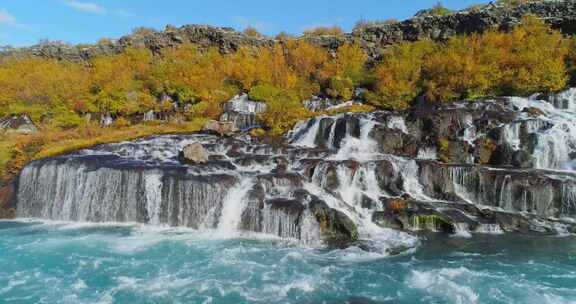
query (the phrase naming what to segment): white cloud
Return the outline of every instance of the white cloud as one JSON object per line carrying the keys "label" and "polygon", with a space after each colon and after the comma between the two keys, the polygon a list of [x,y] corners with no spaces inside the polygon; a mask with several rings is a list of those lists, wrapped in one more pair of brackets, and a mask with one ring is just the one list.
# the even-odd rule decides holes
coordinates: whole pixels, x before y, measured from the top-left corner
{"label": "white cloud", "polygon": [[84,2],[73,0],[64,0],[64,4],[78,11],[88,13],[96,14],[100,15],[104,15],[108,14],[108,10],[105,8],[95,3],[89,2]]}
{"label": "white cloud", "polygon": [[16,19],[16,18],[6,11],[4,10],[0,10],[0,24],[11,26],[18,26],[19,24]]}
{"label": "white cloud", "polygon": [[120,9],[115,9],[115,10],[107,8],[92,2],[88,2],[73,0],[63,0],[64,4],[68,6],[77,11],[81,12],[94,14],[101,15],[112,15],[120,17],[134,17],[134,14],[128,11]]}
{"label": "white cloud", "polygon": [[121,9],[119,9],[112,12],[116,15],[122,17],[135,17],[135,14],[132,13]]}

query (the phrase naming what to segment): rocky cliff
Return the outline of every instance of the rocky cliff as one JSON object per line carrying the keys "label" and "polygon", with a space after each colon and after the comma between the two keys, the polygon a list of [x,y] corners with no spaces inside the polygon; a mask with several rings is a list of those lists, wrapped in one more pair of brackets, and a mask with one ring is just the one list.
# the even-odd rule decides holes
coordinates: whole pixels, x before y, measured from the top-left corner
{"label": "rocky cliff", "polygon": [[[523,16],[533,15],[543,19],[548,23],[566,33],[576,33],[576,1],[569,0],[565,1],[544,1],[528,3],[512,8],[490,4],[479,8],[467,10],[444,16],[431,16],[421,15],[398,23],[371,23],[359,26],[351,33],[341,36],[300,37],[325,48],[335,49],[347,41],[359,41],[373,59],[377,59],[389,46],[402,41],[413,41],[426,38],[441,40],[454,35],[481,32],[491,29],[506,30],[519,23]],[[230,28],[215,27],[204,25],[187,25],[179,28],[167,27],[163,32],[145,31],[123,37],[117,40],[104,40],[96,45],[84,46],[76,46],[60,43],[44,43],[28,48],[4,50],[3,55],[30,55],[67,60],[79,61],[102,55],[118,53],[130,47],[145,47],[156,53],[165,48],[173,47],[183,43],[195,43],[203,47],[216,47],[223,53],[233,52],[242,46],[256,46],[271,45],[280,41],[267,37],[253,37],[237,32]]]}

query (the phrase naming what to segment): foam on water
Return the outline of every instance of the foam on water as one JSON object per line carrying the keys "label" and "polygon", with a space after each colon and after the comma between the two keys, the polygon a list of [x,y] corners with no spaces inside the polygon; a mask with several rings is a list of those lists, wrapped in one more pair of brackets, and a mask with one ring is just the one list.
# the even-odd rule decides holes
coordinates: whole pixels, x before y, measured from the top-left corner
{"label": "foam on water", "polygon": [[218,238],[215,232],[141,225],[88,224],[80,225],[62,222],[40,222],[32,219],[18,222],[0,221],[0,297],[3,302],[116,303],[167,302],[198,303],[322,303],[369,302],[432,303],[570,303],[576,300],[574,277],[576,262],[570,255],[576,248],[576,238],[544,239],[549,246],[542,246],[543,240],[517,237],[491,236],[474,240],[447,238],[424,244],[418,249],[393,258],[355,247],[327,252],[303,247],[271,238]]}

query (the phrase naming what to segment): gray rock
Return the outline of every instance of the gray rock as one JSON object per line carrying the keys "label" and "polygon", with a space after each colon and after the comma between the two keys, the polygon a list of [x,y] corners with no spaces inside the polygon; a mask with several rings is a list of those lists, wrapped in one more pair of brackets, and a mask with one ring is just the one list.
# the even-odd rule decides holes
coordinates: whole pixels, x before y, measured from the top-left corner
{"label": "gray rock", "polygon": [[0,119],[0,130],[13,131],[24,134],[29,134],[37,132],[38,130],[30,117],[25,114],[20,115],[16,115],[7,117]]}
{"label": "gray rock", "polygon": [[239,132],[239,130],[235,125],[233,122],[222,122],[211,120],[206,123],[203,127],[203,131],[213,132],[223,136],[223,135],[228,136],[234,135],[235,133]]}

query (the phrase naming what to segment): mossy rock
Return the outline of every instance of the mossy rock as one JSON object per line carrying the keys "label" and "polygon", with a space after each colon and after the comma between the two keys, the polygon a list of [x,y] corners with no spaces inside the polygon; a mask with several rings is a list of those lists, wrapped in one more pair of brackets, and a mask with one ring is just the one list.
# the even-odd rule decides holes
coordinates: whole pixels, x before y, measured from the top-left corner
{"label": "mossy rock", "polygon": [[337,248],[343,248],[348,246],[349,244],[358,240],[358,233],[357,228],[350,218],[341,212],[330,208],[323,201],[315,199],[309,205],[310,209],[316,218],[320,226],[321,235],[324,242],[327,246]]}
{"label": "mossy rock", "polygon": [[413,215],[411,218],[411,225],[413,230],[421,230],[433,232],[437,232],[452,233],[454,230],[454,226],[452,222],[448,219],[438,214],[428,214],[424,215]]}

